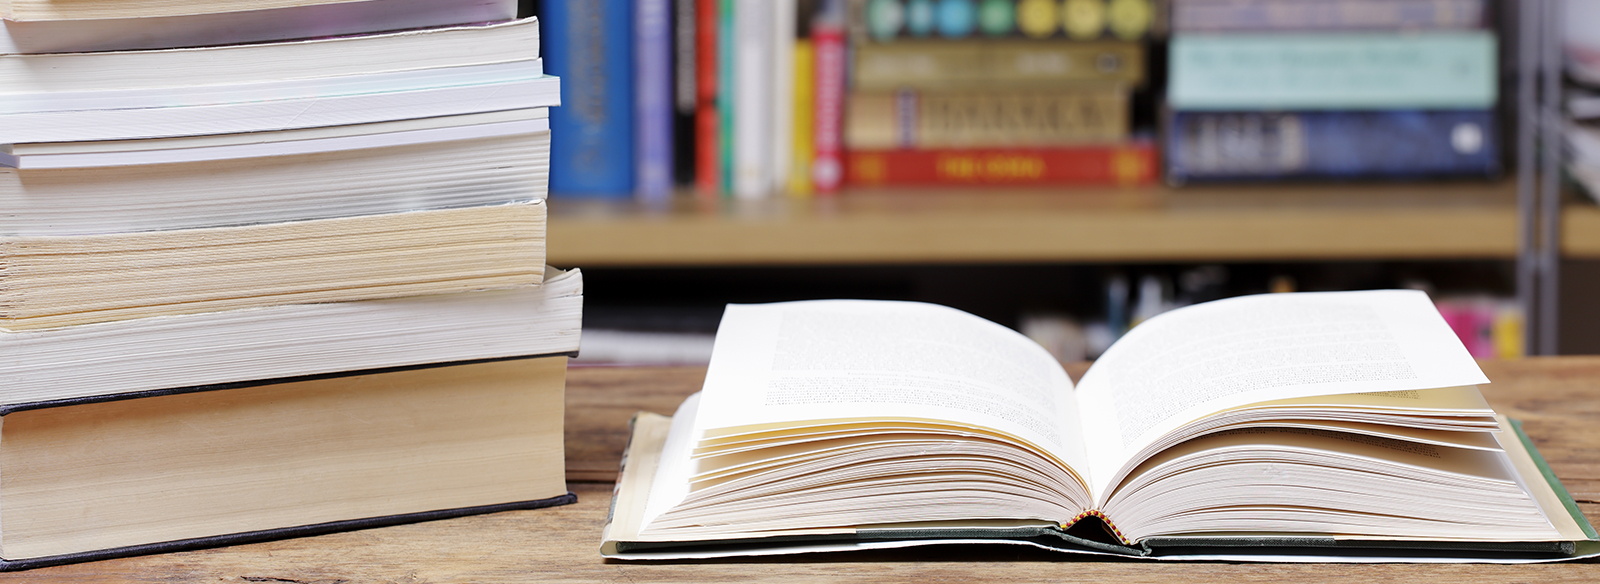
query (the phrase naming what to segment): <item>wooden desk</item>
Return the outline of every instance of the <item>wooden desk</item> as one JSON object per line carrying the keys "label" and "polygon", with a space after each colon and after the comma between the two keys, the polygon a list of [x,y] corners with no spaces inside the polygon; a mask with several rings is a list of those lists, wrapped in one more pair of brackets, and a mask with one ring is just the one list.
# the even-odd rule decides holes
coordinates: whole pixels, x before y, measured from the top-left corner
{"label": "wooden desk", "polygon": [[[513,512],[284,541],[57,567],[0,576],[0,580],[26,582],[252,582],[256,583],[385,582],[733,582],[979,581],[1234,582],[1290,581],[1329,582],[1600,582],[1600,564],[1591,562],[1522,566],[1462,565],[1282,565],[1203,563],[1172,564],[1101,560],[1007,548],[922,549],[870,555],[856,554],[725,562],[658,564],[605,562],[597,551],[615,469],[626,438],[626,421],[638,408],[667,413],[700,385],[705,371],[697,368],[579,368],[570,373],[567,421],[569,478],[580,503],[547,510]],[[1555,358],[1484,364],[1492,384],[1483,390],[1497,410],[1519,418],[1593,524],[1600,519],[1600,358]],[[1082,365],[1070,368],[1076,378]]]}

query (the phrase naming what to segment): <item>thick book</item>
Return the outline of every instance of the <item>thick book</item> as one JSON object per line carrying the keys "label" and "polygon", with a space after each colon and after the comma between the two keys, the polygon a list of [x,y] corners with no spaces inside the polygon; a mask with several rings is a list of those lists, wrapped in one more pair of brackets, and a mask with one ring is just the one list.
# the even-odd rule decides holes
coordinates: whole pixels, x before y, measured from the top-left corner
{"label": "thick book", "polygon": [[929,304],[875,301],[821,301],[729,306],[722,319],[703,390],[684,403],[669,423],[641,423],[629,449],[601,549],[607,558],[675,559],[984,542],[1009,543],[1072,552],[1144,558],[1279,561],[1526,561],[1566,559],[1600,553],[1600,539],[1516,428],[1487,405],[1476,386],[1488,381],[1422,291],[1374,291],[1256,295],[1193,305],[1149,318],[1111,346],[1075,384],[1049,352],[1014,330],[953,309]]}
{"label": "thick book", "polygon": [[[115,91],[167,89],[346,76],[454,67],[539,59],[539,22],[535,17],[507,22],[423,29],[292,41],[150,50],[76,53],[0,55],[0,95],[60,92]],[[149,71],[163,71],[162,75],[150,75]]]}
{"label": "thick book", "polygon": [[1250,112],[1182,111],[1171,114],[1166,134],[1166,173],[1169,181],[1179,183],[1192,181],[1303,178],[1369,178],[1494,177],[1502,173],[1500,139],[1496,111],[1486,110],[1418,110]]}
{"label": "thick book", "polygon": [[1157,146],[1150,140],[1133,140],[1125,143],[1045,147],[851,150],[846,153],[845,183],[854,186],[963,186],[982,185],[1041,186],[1108,185],[1132,185],[1151,184],[1159,178]]}
{"label": "thick book", "polygon": [[1177,35],[1169,42],[1169,72],[1166,98],[1169,106],[1178,110],[1335,109],[1492,109],[1498,96],[1497,40],[1493,32],[1481,30],[1420,31],[1403,34],[1370,33],[1190,35]]}
{"label": "thick book", "polygon": [[58,20],[86,20],[190,15],[335,4],[353,0],[148,0],[141,2],[104,2],[73,0],[0,0],[0,18],[17,21]]}
{"label": "thick book", "polygon": [[535,59],[477,65],[309,79],[289,79],[252,83],[120,91],[83,91],[0,95],[0,144],[48,141],[97,141],[258,132],[370,123],[557,106],[560,102],[560,79],[544,74],[542,61]]}
{"label": "thick book", "polygon": [[694,135],[695,189],[699,197],[707,199],[719,198],[723,190],[722,185],[720,90],[721,29],[720,24],[720,0],[693,0],[695,4],[695,87],[696,97]]}
{"label": "thick book", "polygon": [[552,111],[551,191],[559,195],[619,198],[632,197],[635,189],[634,112],[634,18],[631,0],[550,0],[543,3],[546,72],[563,78],[560,102],[569,105]]}
{"label": "thick book", "polygon": [[35,402],[90,399],[108,395],[158,391],[173,388],[221,387],[259,380],[335,374],[342,371],[392,369],[446,362],[475,361],[530,355],[577,355],[582,334],[583,282],[581,271],[546,268],[543,285],[360,301],[300,304],[135,319],[31,331],[0,331],[0,352],[11,357],[0,365],[0,378],[7,381],[0,395],[0,408]]}
{"label": "thick book", "polygon": [[774,47],[773,13],[777,8],[772,0],[733,0],[733,34],[727,47],[732,61],[733,74],[723,87],[731,93],[731,139],[728,155],[731,194],[736,198],[755,199],[768,196],[774,184],[772,161],[774,112],[772,95],[776,73],[772,67]]}
{"label": "thick book", "polygon": [[307,4],[282,8],[160,17],[142,16],[88,20],[0,21],[0,55],[18,53],[68,53],[197,47],[337,36],[513,20],[516,16],[516,0],[360,0],[325,4]]}
{"label": "thick book", "polygon": [[[13,145],[11,152],[0,156],[0,236],[60,236],[232,226],[487,205],[544,198],[549,174],[550,132],[536,129],[546,121],[525,110],[520,114],[489,114],[317,129],[183,138],[72,143],[46,142]],[[21,165],[32,159],[47,167],[34,169],[5,168],[6,159]],[[397,143],[439,136],[461,138],[403,144]],[[458,136],[478,132],[510,131],[505,135]],[[393,142],[383,146],[370,146],[372,140]]]}
{"label": "thick book", "polygon": [[826,196],[837,192],[845,176],[843,135],[849,56],[842,13],[836,0],[825,4],[811,23],[813,89],[813,104],[810,176],[813,190],[818,194]]}
{"label": "thick book", "polygon": [[1176,34],[1236,32],[1327,32],[1480,29],[1487,25],[1487,0],[1173,0],[1170,7],[1171,31]]}
{"label": "thick book", "polygon": [[1009,147],[1121,142],[1129,137],[1131,114],[1129,91],[1125,88],[1106,87],[1047,91],[988,91],[981,89],[962,91],[939,91],[857,92],[849,95],[845,131],[846,146],[852,149]]}
{"label": "thick book", "polygon": [[313,535],[507,510],[547,507],[576,501],[564,484],[563,403],[566,356],[523,358],[254,382],[232,387],[183,388],[94,399],[19,404],[0,411],[0,470],[7,476],[0,493],[7,501],[4,527],[0,528],[0,569],[16,569]]}
{"label": "thick book", "polygon": [[0,282],[0,328],[10,331],[58,327],[137,318],[289,304],[335,302],[535,285],[542,283],[545,252],[546,207],[541,199],[504,204],[240,226],[88,235],[0,237],[0,260],[5,266]]}
{"label": "thick book", "polygon": [[856,0],[866,36],[882,43],[901,39],[940,39],[946,42],[980,42],[993,39],[1065,40],[1086,41],[1103,39],[1142,40],[1165,28],[1165,1],[1141,0],[1024,0],[1019,2],[947,3],[919,0],[904,4]]}
{"label": "thick book", "polygon": [[1058,89],[1066,85],[1100,85],[1132,88],[1146,79],[1144,49],[1142,43],[1119,41],[1036,41],[1020,39],[964,43],[918,40],[906,40],[889,43],[869,43],[853,48],[854,62],[851,71],[852,91],[893,91],[905,88],[970,90],[975,88],[998,89],[1038,88]]}

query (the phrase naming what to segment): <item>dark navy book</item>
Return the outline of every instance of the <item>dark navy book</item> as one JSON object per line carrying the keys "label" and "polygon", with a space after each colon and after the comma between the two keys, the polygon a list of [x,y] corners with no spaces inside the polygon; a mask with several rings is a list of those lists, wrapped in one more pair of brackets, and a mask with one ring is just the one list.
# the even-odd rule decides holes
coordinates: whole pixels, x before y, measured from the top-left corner
{"label": "dark navy book", "polygon": [[1311,178],[1359,179],[1366,178],[1495,177],[1502,172],[1499,130],[1494,110],[1243,112],[1179,111],[1168,115],[1165,137],[1167,178],[1174,183],[1197,181]]}
{"label": "dark navy book", "polygon": [[550,123],[552,140],[549,184],[552,196],[575,196],[632,197],[635,186],[634,123],[633,6],[631,0],[546,0],[541,3],[542,48],[546,73],[561,77],[561,107],[551,108]]}

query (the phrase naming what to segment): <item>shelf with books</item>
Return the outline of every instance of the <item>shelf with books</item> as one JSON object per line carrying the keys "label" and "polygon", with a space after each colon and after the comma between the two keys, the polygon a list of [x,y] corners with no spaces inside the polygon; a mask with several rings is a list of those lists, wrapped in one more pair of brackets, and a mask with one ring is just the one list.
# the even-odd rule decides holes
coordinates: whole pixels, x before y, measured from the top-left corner
{"label": "shelf with books", "polygon": [[551,200],[550,235],[567,243],[549,253],[552,264],[612,267],[1031,263],[1513,259],[1516,253],[1517,220],[1513,182],[1342,184],[1268,184],[1174,189],[1163,186],[1079,189],[1068,193],[1037,190],[930,190],[850,191],[833,198],[708,201],[683,194],[662,208],[627,201]]}

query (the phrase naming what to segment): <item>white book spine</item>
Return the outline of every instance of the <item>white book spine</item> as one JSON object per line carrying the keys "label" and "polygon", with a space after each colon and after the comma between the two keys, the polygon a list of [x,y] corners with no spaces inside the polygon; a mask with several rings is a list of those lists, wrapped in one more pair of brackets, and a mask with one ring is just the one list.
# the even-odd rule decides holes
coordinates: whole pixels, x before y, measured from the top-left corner
{"label": "white book spine", "polygon": [[772,90],[771,49],[773,3],[769,0],[736,0],[734,29],[734,98],[733,143],[739,146],[732,151],[733,194],[740,199],[764,198],[772,187],[771,162],[772,136],[770,132],[772,120],[772,100],[768,94]]}

